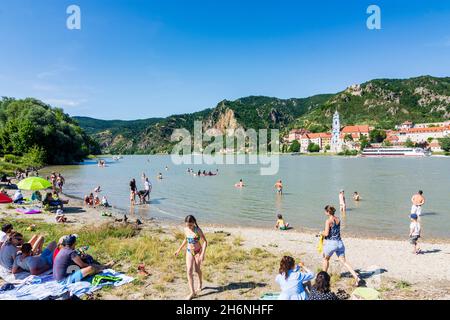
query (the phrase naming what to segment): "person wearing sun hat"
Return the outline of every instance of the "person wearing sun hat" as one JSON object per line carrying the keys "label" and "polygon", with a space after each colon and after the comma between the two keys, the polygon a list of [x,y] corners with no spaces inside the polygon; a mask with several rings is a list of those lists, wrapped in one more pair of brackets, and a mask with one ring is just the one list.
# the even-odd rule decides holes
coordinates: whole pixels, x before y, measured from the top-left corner
{"label": "person wearing sun hat", "polygon": [[414,254],[418,254],[420,253],[420,249],[417,242],[421,235],[421,226],[419,222],[418,221],[418,215],[414,213],[410,215],[411,222],[410,226],[410,230],[409,237],[410,243],[414,246],[413,253]]}

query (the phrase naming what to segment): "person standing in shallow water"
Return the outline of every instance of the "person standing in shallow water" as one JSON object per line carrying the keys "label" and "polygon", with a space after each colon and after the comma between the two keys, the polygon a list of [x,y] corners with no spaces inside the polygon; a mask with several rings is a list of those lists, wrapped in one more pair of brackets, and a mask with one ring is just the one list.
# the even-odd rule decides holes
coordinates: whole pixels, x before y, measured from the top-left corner
{"label": "person standing in shallow water", "polygon": [[329,267],[329,261],[333,254],[336,254],[339,260],[348,270],[355,279],[355,285],[357,286],[360,284],[361,280],[358,275],[353,269],[351,265],[346,261],[345,256],[345,247],[343,242],[341,238],[340,231],[341,222],[339,218],[335,216],[335,208],[329,205],[327,205],[324,210],[327,217],[324,230],[320,235],[324,237],[325,241],[323,248],[323,271],[327,272]]}
{"label": "person standing in shallow water", "polygon": [[425,199],[423,195],[423,191],[421,190],[420,190],[415,194],[414,194],[411,200],[412,204],[411,210],[411,214],[415,214],[420,217],[422,213],[422,206],[424,205],[425,201]]}
{"label": "person standing in shallow water", "polygon": [[[186,246],[186,259],[187,275],[190,292],[189,296],[186,298],[189,300],[193,299],[202,289],[202,279],[201,264],[204,262],[207,245],[207,241],[194,216],[188,215],[185,219],[185,229],[184,227],[185,238],[181,245],[175,253],[175,256],[178,256],[181,250]],[[194,289],[194,280],[193,276],[194,270],[197,274],[199,279],[197,290]]]}
{"label": "person standing in shallow water", "polygon": [[339,193],[339,199],[340,211],[343,216],[344,218],[346,214],[346,201],[345,196],[343,188]]}

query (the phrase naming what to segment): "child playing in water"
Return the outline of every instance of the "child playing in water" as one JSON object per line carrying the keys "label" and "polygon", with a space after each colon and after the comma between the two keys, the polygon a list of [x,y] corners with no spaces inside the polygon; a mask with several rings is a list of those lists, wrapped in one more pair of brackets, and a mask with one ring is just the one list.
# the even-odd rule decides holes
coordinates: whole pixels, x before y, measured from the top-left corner
{"label": "child playing in water", "polygon": [[418,215],[416,214],[411,214],[410,216],[411,220],[409,238],[410,236],[410,243],[414,246],[413,253],[418,254],[420,253],[420,249],[417,242],[420,237],[421,233],[421,226],[419,222],[418,221]]}
{"label": "child playing in water", "polygon": [[286,223],[283,218],[281,214],[279,214],[277,215],[277,219],[278,219],[276,223],[275,228],[281,230],[288,230],[289,226],[289,223]]}
{"label": "child playing in water", "polygon": [[354,201],[359,201],[360,200],[360,196],[358,192],[355,191],[353,194],[353,197]]}

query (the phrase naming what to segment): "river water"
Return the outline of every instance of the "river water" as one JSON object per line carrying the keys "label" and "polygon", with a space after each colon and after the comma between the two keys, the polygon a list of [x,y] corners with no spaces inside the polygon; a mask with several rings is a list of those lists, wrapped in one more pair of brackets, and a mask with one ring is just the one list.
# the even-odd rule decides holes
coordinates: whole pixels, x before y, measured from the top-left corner
{"label": "river water", "polygon": [[[142,172],[150,177],[153,187],[150,205],[135,206],[132,212],[143,218],[152,217],[180,221],[188,214],[194,214],[200,222],[206,223],[260,227],[272,227],[276,220],[276,213],[281,213],[290,224],[297,228],[322,229],[324,221],[323,207],[327,204],[338,206],[338,191],[343,188],[346,192],[348,210],[344,223],[346,231],[354,234],[387,237],[408,237],[410,202],[411,196],[421,188],[426,198],[422,220],[424,235],[429,238],[450,238],[450,158],[440,157],[418,158],[356,158],[325,156],[280,156],[280,166],[278,174],[271,176],[260,175],[260,167],[256,165],[176,165],[172,163],[170,156],[125,156],[117,162],[107,158],[107,167],[99,168],[95,161],[87,161],[82,165],[53,167],[47,168],[45,174],[52,170],[61,172],[66,178],[65,193],[82,198],[99,184],[112,205],[129,211],[129,180],[134,177],[139,189],[143,189]],[[216,177],[198,177],[186,173],[188,167],[200,170],[220,171]],[[277,195],[273,186],[277,179],[282,179],[285,193],[281,196]],[[361,194],[361,202],[355,203],[351,196],[355,190]],[[233,186],[242,178],[246,184],[246,188],[238,189]],[[164,175],[162,180],[155,179],[159,171]]]}

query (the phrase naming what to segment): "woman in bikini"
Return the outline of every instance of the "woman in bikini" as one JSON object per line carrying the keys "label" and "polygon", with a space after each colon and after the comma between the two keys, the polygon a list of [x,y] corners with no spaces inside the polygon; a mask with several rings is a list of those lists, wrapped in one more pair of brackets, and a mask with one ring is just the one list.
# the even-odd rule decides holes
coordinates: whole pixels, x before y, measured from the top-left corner
{"label": "woman in bikini", "polygon": [[[181,245],[175,253],[175,256],[178,256],[181,250],[187,245],[186,257],[187,274],[190,292],[189,296],[186,298],[189,300],[193,299],[202,289],[202,279],[201,264],[204,260],[207,246],[207,241],[201,229],[200,229],[194,216],[190,215],[185,218],[185,226],[184,231],[186,236]],[[195,292],[194,285],[193,272],[195,271],[199,278],[199,284]]]}

